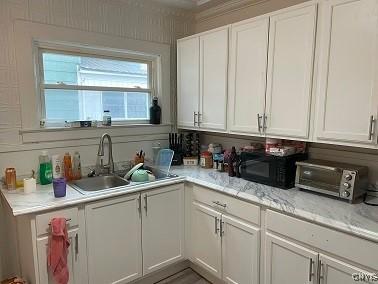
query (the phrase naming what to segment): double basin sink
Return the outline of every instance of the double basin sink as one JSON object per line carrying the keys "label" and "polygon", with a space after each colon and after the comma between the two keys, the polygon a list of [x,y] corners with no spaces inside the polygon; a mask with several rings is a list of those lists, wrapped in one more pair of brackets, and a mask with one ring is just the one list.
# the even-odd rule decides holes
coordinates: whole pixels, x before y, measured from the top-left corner
{"label": "double basin sink", "polygon": [[[71,181],[70,186],[82,193],[86,194],[104,190],[116,189],[121,187],[125,187],[141,183],[133,183],[119,176],[115,175],[100,175],[102,176],[97,176],[84,178],[79,180]],[[168,175],[160,173],[156,170],[150,169],[154,174],[156,178],[156,181],[168,179],[178,177],[177,175]],[[149,181],[144,183],[150,183]]]}

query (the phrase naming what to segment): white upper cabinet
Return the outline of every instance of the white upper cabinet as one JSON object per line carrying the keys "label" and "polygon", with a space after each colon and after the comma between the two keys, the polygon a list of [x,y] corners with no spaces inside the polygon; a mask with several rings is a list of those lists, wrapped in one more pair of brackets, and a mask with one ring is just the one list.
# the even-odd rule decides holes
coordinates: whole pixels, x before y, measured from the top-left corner
{"label": "white upper cabinet", "polygon": [[378,51],[377,47],[378,25],[378,0],[329,0],[321,3],[320,8],[320,31],[321,35],[320,42],[319,77],[316,126],[316,139],[319,140],[361,143],[359,145],[376,143],[377,136],[376,132],[377,106],[377,85]]}
{"label": "white upper cabinet", "polygon": [[226,131],[226,114],[227,92],[228,68],[228,35],[229,31],[228,26],[202,35],[200,37],[200,101],[199,124],[200,128],[211,130]]}
{"label": "white upper cabinet", "polygon": [[302,8],[292,9],[273,15],[270,19],[268,65],[267,82],[266,107],[266,120],[264,124],[267,136],[273,136],[299,138],[305,139],[309,137],[312,84],[316,26],[316,4]]}
{"label": "white upper cabinet", "polygon": [[199,37],[192,37],[187,39],[179,40],[177,44],[177,122],[179,127],[188,128],[192,128],[197,127],[197,117],[199,106]]}
{"label": "white upper cabinet", "polygon": [[262,133],[262,122],[261,117],[263,116],[265,108],[266,79],[268,44],[269,16],[231,25],[231,32],[229,88],[228,113],[229,128],[231,132],[259,135]]}

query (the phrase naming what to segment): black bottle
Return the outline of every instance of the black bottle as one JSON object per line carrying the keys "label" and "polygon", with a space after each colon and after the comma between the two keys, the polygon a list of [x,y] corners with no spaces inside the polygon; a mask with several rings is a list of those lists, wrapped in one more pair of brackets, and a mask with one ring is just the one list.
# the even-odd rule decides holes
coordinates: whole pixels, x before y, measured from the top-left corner
{"label": "black bottle", "polygon": [[153,103],[151,107],[150,108],[150,124],[160,124],[161,122],[161,108],[158,104],[158,98],[156,97],[153,98]]}

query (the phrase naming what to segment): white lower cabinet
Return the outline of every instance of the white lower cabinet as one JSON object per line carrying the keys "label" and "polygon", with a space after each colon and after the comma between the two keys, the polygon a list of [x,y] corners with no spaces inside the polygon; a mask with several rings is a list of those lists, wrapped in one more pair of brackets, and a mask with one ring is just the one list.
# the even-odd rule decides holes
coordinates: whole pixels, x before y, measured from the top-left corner
{"label": "white lower cabinet", "polygon": [[259,284],[259,269],[260,247],[260,229],[253,226],[247,223],[227,215],[222,215],[222,233],[222,256],[223,278],[227,283],[234,284],[241,284],[246,283],[253,284]]}
{"label": "white lower cabinet", "polygon": [[89,283],[93,284],[116,283],[126,283],[142,276],[141,218],[138,211],[140,204],[139,200],[140,194],[128,196],[88,204],[85,208],[86,217],[87,239],[88,271]]}
{"label": "white lower cabinet", "polygon": [[318,254],[314,251],[279,237],[273,235],[267,232],[266,237],[266,243],[265,256],[266,260],[265,271],[265,284],[279,284],[286,283],[295,284],[316,283],[315,269],[318,262]]}
{"label": "white lower cabinet", "polygon": [[322,254],[320,254],[319,259],[319,278],[320,284],[343,284],[366,283],[373,283],[378,281],[378,276],[375,276],[369,280],[364,281],[360,279],[362,279],[368,275],[372,275],[371,273],[342,261]]}
{"label": "white lower cabinet", "polygon": [[191,228],[192,236],[191,245],[193,261],[207,270],[219,278],[222,278],[221,265],[221,239],[219,236],[219,230],[221,214],[216,211],[209,208],[198,203],[194,202],[192,208],[192,215]]}
{"label": "white lower cabinet", "polygon": [[191,229],[192,235],[191,245],[192,253],[192,259],[195,263],[213,274],[227,283],[240,284],[259,284],[260,230],[246,222],[219,212],[197,202],[193,202],[192,207]]}
{"label": "white lower cabinet", "polygon": [[142,194],[143,211],[142,216],[142,236],[143,258],[143,274],[145,275],[184,258],[184,238],[185,228],[184,224],[185,220],[184,203],[184,188],[182,184],[167,187]]}
{"label": "white lower cabinet", "polygon": [[88,265],[89,283],[127,283],[149,273],[180,260],[184,257],[184,192],[183,183],[154,190],[144,193],[97,202],[90,204],[85,207],[86,216]]}
{"label": "white lower cabinet", "polygon": [[[80,265],[79,242],[79,228],[68,230],[68,238],[70,243],[67,260],[68,261],[69,279],[69,284],[75,284],[73,283],[82,284],[80,273]],[[45,236],[37,239],[38,268],[39,272],[39,283],[49,283],[54,284],[55,282],[50,272],[47,263],[49,237]]]}

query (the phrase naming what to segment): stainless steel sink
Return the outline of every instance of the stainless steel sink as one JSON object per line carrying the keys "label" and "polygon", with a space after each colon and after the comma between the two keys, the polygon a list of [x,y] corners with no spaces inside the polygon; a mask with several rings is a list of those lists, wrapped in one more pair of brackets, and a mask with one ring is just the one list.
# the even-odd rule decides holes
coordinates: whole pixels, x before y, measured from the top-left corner
{"label": "stainless steel sink", "polygon": [[71,186],[80,191],[88,192],[92,192],[120,187],[129,185],[129,181],[126,180],[120,177],[112,175],[107,175],[103,176],[100,176],[85,178],[78,180],[72,181],[70,184]]}

